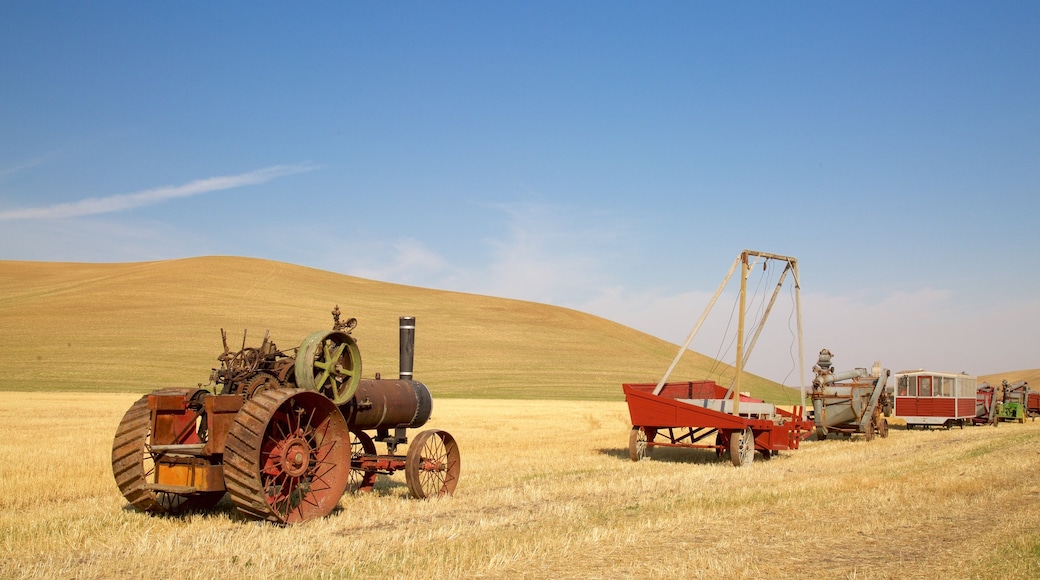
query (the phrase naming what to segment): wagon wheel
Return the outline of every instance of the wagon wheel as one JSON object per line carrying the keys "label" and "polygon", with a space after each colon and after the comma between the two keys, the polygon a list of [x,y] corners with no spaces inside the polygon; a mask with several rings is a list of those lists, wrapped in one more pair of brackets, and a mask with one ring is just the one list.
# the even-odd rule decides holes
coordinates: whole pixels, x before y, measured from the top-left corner
{"label": "wagon wheel", "polygon": [[751,428],[747,427],[743,431],[737,432],[733,432],[730,436],[730,457],[733,465],[738,467],[750,465],[754,458],[754,435]]}
{"label": "wagon wheel", "polygon": [[656,429],[648,433],[644,427],[633,426],[630,433],[629,450],[629,456],[632,461],[639,461],[650,457],[652,449],[647,443],[652,442],[656,435]]}
{"label": "wagon wheel", "polygon": [[879,422],[878,435],[882,438],[887,438],[889,434],[887,419],[881,418]]}
{"label": "wagon wheel", "polygon": [[298,389],[270,389],[262,392],[244,404],[227,433],[224,462],[225,481],[229,494],[239,511],[248,516],[280,523],[296,523],[325,516],[335,508],[348,485],[350,473],[349,429],[339,409],[326,397],[316,392]]}
{"label": "wagon wheel", "polygon": [[409,445],[405,468],[407,484],[412,496],[419,499],[427,498],[433,495],[451,495],[456,487],[460,472],[460,452],[454,439],[449,433],[439,430],[428,430],[420,433]]}
{"label": "wagon wheel", "polygon": [[[204,492],[193,494],[180,494],[150,490],[146,486],[155,478],[155,466],[149,447],[151,428],[151,419],[147,395],[142,397],[127,410],[118,427],[113,441],[112,456],[112,469],[119,490],[129,503],[139,510],[151,513],[176,515],[190,511],[198,511],[210,509],[220,501],[225,492]],[[189,393],[190,389],[162,390],[163,394]]]}
{"label": "wagon wheel", "polygon": [[375,444],[370,436],[361,430],[351,430],[351,454],[352,464],[348,486],[348,490],[351,494],[370,492],[374,487],[377,476],[376,470],[368,470],[353,466],[354,461],[365,455],[376,455],[376,449]]}
{"label": "wagon wheel", "polygon": [[876,428],[873,420],[868,422],[867,422],[864,435],[867,442],[869,442],[873,440],[876,430]]}
{"label": "wagon wheel", "polygon": [[361,375],[361,358],[359,349],[352,336],[340,331],[318,331],[308,336],[300,345],[294,369],[296,383],[300,388],[321,392],[328,396],[337,405],[342,405],[349,401],[356,391]]}

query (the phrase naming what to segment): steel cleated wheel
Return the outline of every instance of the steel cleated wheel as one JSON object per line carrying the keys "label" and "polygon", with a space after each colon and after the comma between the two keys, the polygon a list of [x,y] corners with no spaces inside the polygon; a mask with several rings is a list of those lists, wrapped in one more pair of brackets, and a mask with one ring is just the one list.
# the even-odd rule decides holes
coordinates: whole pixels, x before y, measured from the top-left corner
{"label": "steel cleated wheel", "polygon": [[754,458],[755,447],[753,430],[749,427],[741,431],[734,431],[730,436],[730,457],[733,465],[738,467],[750,465]]}
{"label": "steel cleated wheel", "polygon": [[224,463],[225,481],[230,497],[240,512],[247,516],[285,524],[292,524],[326,516],[335,508],[347,487],[351,469],[350,433],[342,414],[333,402],[318,392],[300,389],[273,389],[263,391],[245,403],[228,432],[225,447]]}
{"label": "steel cleated wheel", "polygon": [[460,452],[454,439],[449,433],[439,430],[428,430],[420,433],[409,445],[405,464],[406,480],[412,497],[423,499],[433,496],[451,495],[457,485],[460,472]]}
{"label": "steel cleated wheel", "polygon": [[[183,494],[152,490],[149,486],[155,480],[155,464],[150,450],[151,414],[148,408],[148,397],[146,394],[133,404],[124,415],[118,427],[113,441],[112,456],[112,470],[119,490],[129,503],[139,510],[151,513],[176,515],[192,511],[206,510],[215,506],[224,497],[224,492],[207,492]],[[195,389],[169,389],[155,392],[155,394],[175,395],[191,393]]]}

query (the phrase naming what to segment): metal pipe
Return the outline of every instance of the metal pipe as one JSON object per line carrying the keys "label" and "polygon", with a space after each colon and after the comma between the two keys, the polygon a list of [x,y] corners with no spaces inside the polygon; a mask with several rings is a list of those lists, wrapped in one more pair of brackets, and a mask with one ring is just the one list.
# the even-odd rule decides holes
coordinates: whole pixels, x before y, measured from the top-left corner
{"label": "metal pipe", "polygon": [[407,316],[402,316],[399,320],[399,378],[403,380],[411,380],[413,376],[414,348],[415,326],[415,317]]}
{"label": "metal pipe", "polygon": [[833,373],[827,372],[818,372],[814,383],[814,387],[830,385],[841,381],[868,376],[867,368],[858,368],[852,370]]}

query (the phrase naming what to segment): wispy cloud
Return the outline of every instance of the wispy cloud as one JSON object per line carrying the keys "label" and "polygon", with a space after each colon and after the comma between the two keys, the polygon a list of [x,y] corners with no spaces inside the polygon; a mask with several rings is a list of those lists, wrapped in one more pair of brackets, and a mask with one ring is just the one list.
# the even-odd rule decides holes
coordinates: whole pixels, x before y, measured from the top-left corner
{"label": "wispy cloud", "polygon": [[10,175],[12,175],[41,164],[47,160],[49,156],[45,155],[21,163],[13,166],[5,167],[0,167],[0,178],[4,178]]}
{"label": "wispy cloud", "polygon": [[79,201],[34,208],[0,211],[0,220],[57,219],[111,213],[156,204],[171,199],[187,197],[245,186],[265,183],[277,178],[315,170],[317,166],[309,164],[274,166],[236,175],[214,177],[193,181],[183,185],[160,187],[127,194],[119,194],[105,197],[84,199]]}
{"label": "wispy cloud", "polygon": [[443,256],[413,238],[402,238],[392,242],[362,242],[353,246],[354,254],[370,257],[359,264],[348,268],[351,274],[355,276],[404,284],[425,284],[435,288],[439,283],[431,281],[440,279],[449,265]]}

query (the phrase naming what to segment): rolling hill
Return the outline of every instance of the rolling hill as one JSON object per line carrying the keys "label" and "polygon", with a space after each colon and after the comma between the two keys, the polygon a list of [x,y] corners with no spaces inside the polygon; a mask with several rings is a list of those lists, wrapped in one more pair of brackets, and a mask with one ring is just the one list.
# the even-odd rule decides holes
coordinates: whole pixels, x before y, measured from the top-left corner
{"label": "rolling hill", "polygon": [[[231,350],[240,349],[247,329],[247,346],[258,346],[266,330],[282,349],[294,348],[309,332],[332,327],[331,308],[338,303],[345,316],[359,319],[354,333],[361,349],[364,376],[397,376],[398,316],[409,315],[417,317],[415,377],[428,385],[436,397],[621,400],[621,382],[655,382],[674,356],[676,345],[589,314],[542,304],[384,283],[267,260],[236,257],[202,257],[167,261],[117,264],[0,261],[0,390],[147,392],[156,388],[205,384],[222,351],[220,329],[226,329]],[[713,359],[690,351],[672,377],[678,380],[712,379],[728,384],[733,370],[725,366],[726,377],[708,376]],[[791,404],[798,400],[793,391],[760,377],[746,376],[741,389],[778,403]]]}
{"label": "rolling hill", "polygon": [[1025,381],[1029,383],[1030,387],[1035,390],[1040,390],[1040,369],[1031,369],[1027,370],[1013,371],[1002,373],[978,376],[979,383],[986,382],[994,386],[999,386],[1005,379],[1011,386],[1021,381]]}

